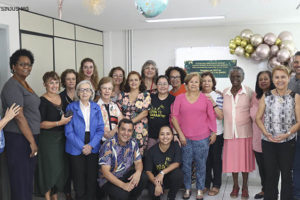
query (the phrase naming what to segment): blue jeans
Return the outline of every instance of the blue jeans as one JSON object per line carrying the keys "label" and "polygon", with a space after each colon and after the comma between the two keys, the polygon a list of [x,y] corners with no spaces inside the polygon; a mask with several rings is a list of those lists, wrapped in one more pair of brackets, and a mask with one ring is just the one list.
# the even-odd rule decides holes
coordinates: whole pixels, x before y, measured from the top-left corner
{"label": "blue jeans", "polygon": [[209,148],[209,137],[202,140],[191,140],[187,139],[186,138],[187,142],[186,146],[182,147],[182,170],[184,174],[184,184],[186,189],[191,189],[192,164],[193,159],[194,160],[196,165],[196,188],[199,190],[203,190],[205,186],[206,166],[206,162],[208,154]]}

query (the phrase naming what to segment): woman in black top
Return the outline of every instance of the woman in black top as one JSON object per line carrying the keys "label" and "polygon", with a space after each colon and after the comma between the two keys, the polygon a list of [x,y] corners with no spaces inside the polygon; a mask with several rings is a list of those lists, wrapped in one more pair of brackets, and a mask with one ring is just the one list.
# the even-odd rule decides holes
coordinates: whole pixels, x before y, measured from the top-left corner
{"label": "woman in black top", "polygon": [[181,150],[177,142],[173,142],[173,134],[172,129],[168,126],[161,126],[159,134],[159,143],[150,148],[146,155],[146,159],[145,170],[150,182],[148,185],[149,193],[152,195],[153,199],[160,199],[160,197],[163,193],[163,188],[169,188],[168,199],[171,200],[175,199],[178,191],[183,183],[183,173],[179,167],[181,162]]}
{"label": "woman in black top", "polygon": [[64,191],[64,187],[67,179],[68,174],[68,170],[64,151],[65,147],[64,126],[66,124],[71,120],[71,116],[66,118],[63,113],[62,106],[62,101],[58,93],[60,84],[59,77],[56,72],[50,71],[52,72],[46,72],[43,77],[44,85],[46,89],[46,93],[40,97],[41,101],[40,107],[39,107],[41,115],[41,133],[38,140],[39,144],[38,167],[36,179],[37,179],[38,191],[41,194],[45,195],[45,200],[57,200],[57,191]]}
{"label": "woman in black top", "polygon": [[171,112],[170,108],[175,99],[175,97],[169,94],[168,90],[169,86],[168,79],[166,76],[162,75],[157,78],[156,82],[158,93],[156,94],[151,94],[151,101],[150,108],[148,113],[149,127],[148,144],[147,149],[149,149],[158,142],[158,139],[159,131],[162,126],[169,125],[169,116]]}

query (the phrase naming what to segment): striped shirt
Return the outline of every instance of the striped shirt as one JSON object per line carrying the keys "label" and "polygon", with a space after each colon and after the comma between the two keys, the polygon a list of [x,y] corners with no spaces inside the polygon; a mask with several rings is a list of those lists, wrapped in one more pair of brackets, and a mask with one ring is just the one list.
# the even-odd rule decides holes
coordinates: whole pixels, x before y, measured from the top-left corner
{"label": "striped shirt", "polygon": [[[216,103],[216,105],[217,105],[219,109],[223,110],[223,96],[220,94],[214,91],[213,90],[210,94],[212,98]],[[223,124],[223,120],[220,120],[216,119],[217,127],[217,135],[219,135],[223,133],[224,131]]]}

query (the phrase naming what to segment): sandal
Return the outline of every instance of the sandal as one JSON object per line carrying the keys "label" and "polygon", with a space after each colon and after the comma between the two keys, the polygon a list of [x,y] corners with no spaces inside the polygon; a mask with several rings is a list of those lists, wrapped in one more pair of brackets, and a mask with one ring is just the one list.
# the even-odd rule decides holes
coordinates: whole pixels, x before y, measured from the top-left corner
{"label": "sandal", "polygon": [[248,189],[246,188],[242,188],[242,193],[241,197],[243,198],[247,198],[248,200],[249,196]]}
{"label": "sandal", "polygon": [[206,187],[203,189],[203,194],[204,194],[210,190]]}
{"label": "sandal", "polygon": [[204,199],[203,196],[204,195],[202,190],[197,190],[196,200],[203,200]]}
{"label": "sandal", "polygon": [[233,187],[233,189],[231,193],[230,194],[231,198],[237,198],[239,193],[239,189],[241,188],[237,187]]}
{"label": "sandal", "polygon": [[208,195],[211,196],[216,196],[219,192],[220,189],[216,187],[213,187],[210,191],[209,189]]}
{"label": "sandal", "polygon": [[186,200],[190,198],[191,194],[191,190],[185,190],[185,192],[182,198]]}

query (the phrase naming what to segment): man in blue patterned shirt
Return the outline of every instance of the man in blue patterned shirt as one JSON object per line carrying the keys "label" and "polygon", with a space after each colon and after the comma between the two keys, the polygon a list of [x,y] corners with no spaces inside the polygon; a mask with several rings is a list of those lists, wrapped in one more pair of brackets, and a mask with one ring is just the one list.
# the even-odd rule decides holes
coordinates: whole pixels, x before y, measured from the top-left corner
{"label": "man in blue patterned shirt", "polygon": [[137,199],[146,185],[147,177],[143,171],[143,166],[141,154],[140,155],[138,144],[134,138],[132,138],[133,130],[134,126],[132,121],[128,119],[124,118],[119,122],[118,126],[118,130],[117,134],[113,137],[105,142],[101,147],[99,155],[100,175],[99,181],[99,185],[101,190],[101,194],[107,193],[112,200],[119,199],[117,200]]}

